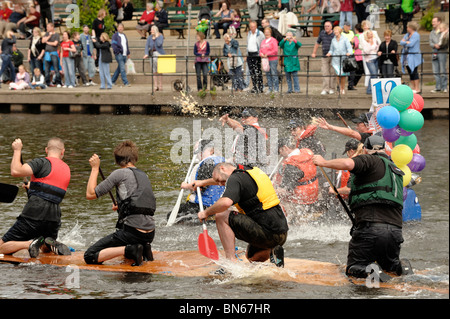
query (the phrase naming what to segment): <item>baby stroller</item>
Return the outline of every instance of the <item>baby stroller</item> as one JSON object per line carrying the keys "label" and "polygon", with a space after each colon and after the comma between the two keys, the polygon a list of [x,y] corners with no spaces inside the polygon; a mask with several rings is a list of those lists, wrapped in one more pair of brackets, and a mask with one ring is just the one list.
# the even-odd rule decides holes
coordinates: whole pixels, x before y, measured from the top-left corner
{"label": "baby stroller", "polygon": [[385,21],[388,26],[388,30],[389,28],[391,30],[393,34],[400,34],[402,30],[401,19],[401,9],[400,5],[396,4],[389,4],[385,10]]}
{"label": "baby stroller", "polygon": [[211,80],[214,86],[222,86],[222,89],[224,89],[224,85],[229,82],[230,78],[230,77],[228,73],[225,69],[223,61],[218,57],[216,58],[212,58],[210,63],[209,64],[209,71],[211,78]]}
{"label": "baby stroller", "polygon": [[198,21],[199,21],[197,28],[196,26],[196,31],[199,31],[204,33],[207,39],[210,35],[211,25],[211,11],[209,7],[202,7],[199,11],[198,17]]}

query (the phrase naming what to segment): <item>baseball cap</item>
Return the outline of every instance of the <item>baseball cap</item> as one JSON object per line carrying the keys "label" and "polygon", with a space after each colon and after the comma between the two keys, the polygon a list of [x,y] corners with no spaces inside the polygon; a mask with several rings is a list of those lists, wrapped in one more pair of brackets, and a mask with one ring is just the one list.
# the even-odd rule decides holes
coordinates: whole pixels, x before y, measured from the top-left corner
{"label": "baseball cap", "polygon": [[349,21],[345,21],[344,24],[344,25],[351,26],[351,23]]}
{"label": "baseball cap", "polygon": [[242,117],[258,117],[258,113],[252,108],[245,108],[241,114]]}
{"label": "baseball cap", "polygon": [[347,141],[345,145],[345,149],[342,155],[346,154],[349,150],[357,150],[360,143],[361,142],[355,139],[351,139]]}
{"label": "baseball cap", "polygon": [[288,127],[288,128],[292,130],[293,129],[298,128],[296,127],[301,127],[305,126],[305,125],[302,119],[300,118],[296,118],[298,119],[293,120],[295,119],[290,120]]}
{"label": "baseball cap", "polygon": [[362,113],[359,117],[354,118],[351,120],[352,122],[357,124],[360,123],[368,123],[368,118],[367,120],[366,114]]}
{"label": "baseball cap", "polygon": [[385,139],[382,137],[378,135],[372,135],[366,139],[364,143],[364,147],[369,150],[381,150],[385,148]]}

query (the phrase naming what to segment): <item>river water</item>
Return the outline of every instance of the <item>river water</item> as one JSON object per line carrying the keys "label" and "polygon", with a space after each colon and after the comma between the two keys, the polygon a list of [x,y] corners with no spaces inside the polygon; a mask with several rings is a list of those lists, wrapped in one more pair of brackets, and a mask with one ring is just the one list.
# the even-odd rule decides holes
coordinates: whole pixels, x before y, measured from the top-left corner
{"label": "river water", "polygon": [[[156,220],[158,225],[152,249],[165,251],[197,249],[197,239],[202,227],[177,225],[165,227],[166,214],[171,211],[179,191],[177,186],[183,180],[190,161],[189,153],[183,164],[176,162],[181,151],[175,147],[195,140],[199,125],[206,131],[209,127],[215,132],[224,132],[217,118],[200,118],[165,115],[148,116],[140,115],[115,116],[111,115],[1,114],[0,122],[0,182],[16,184],[21,180],[8,175],[12,153],[11,142],[19,136],[24,142],[23,161],[44,155],[45,142],[54,135],[66,141],[65,160],[71,168],[72,177],[68,192],[62,204],[63,222],[59,238],[76,250],[84,250],[96,240],[114,231],[116,213],[111,211],[111,202],[108,196],[92,201],[85,200],[85,190],[90,171],[88,160],[93,153],[101,154],[103,171],[107,175],[115,168],[112,153],[116,144],[126,139],[132,139],[140,148],[139,167],[149,174],[157,200]],[[215,298],[286,299],[309,298],[331,299],[392,298],[448,298],[448,293],[444,295],[427,290],[412,292],[363,288],[351,285],[339,287],[312,286],[268,280],[263,277],[214,279],[208,278],[179,278],[157,275],[109,273],[81,270],[79,287],[68,289],[65,285],[66,271],[62,268],[40,265],[17,266],[0,263],[0,298],[14,299],[45,298],[67,299],[72,298],[190,298],[194,299]],[[448,163],[449,141],[449,120],[427,120],[417,135],[422,155],[427,159],[427,166],[420,174],[423,181],[414,187],[422,208],[422,221],[405,223],[401,257],[409,258],[414,268],[423,274],[411,276],[411,281],[425,286],[448,289],[449,229],[449,168]],[[286,257],[308,259],[345,264],[349,238],[349,223],[345,218],[332,221],[291,226],[285,248]],[[0,204],[0,234],[4,234],[12,225],[27,201],[23,189],[13,204]],[[334,152],[341,156],[347,138],[336,133],[319,129],[316,134],[324,143],[327,149],[327,159]],[[289,119],[272,117],[260,119],[261,126],[278,129],[279,136],[283,136]],[[215,224],[207,228],[220,249],[221,247]],[[247,246],[238,240],[237,245],[243,249]],[[339,121],[330,120],[331,124],[342,125]]]}

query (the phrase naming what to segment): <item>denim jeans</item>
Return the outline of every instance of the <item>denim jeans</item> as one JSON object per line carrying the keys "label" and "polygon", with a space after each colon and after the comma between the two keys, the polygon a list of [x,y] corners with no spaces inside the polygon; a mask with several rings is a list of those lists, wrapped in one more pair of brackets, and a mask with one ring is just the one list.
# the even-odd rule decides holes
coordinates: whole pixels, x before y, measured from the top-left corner
{"label": "denim jeans", "polygon": [[235,68],[230,68],[230,73],[232,80],[232,85],[234,90],[243,90],[245,86],[244,83],[244,77],[242,69],[242,66],[239,66]]}
{"label": "denim jeans", "polygon": [[119,55],[115,55],[116,60],[118,64],[118,66],[113,75],[111,81],[112,79],[112,83],[116,84],[115,83],[117,80],[120,72],[120,74],[124,85],[128,85],[129,83],[127,79],[126,69],[125,66],[127,59],[127,57],[121,54],[117,54]]}
{"label": "denim jeans", "polygon": [[286,72],[286,79],[288,86],[288,93],[293,93],[292,84],[293,83],[295,92],[298,93],[300,92],[300,88],[299,84],[298,73],[297,71],[292,71],[294,72]]}
{"label": "denim jeans", "polygon": [[50,54],[50,61],[45,60],[45,57],[44,60],[45,80],[47,85],[50,85],[51,81],[51,71],[50,69],[53,65],[53,69],[55,72],[55,80],[56,84],[61,84],[61,78],[59,70],[59,60],[58,56],[54,54]]}
{"label": "denim jeans", "polygon": [[30,73],[34,73],[34,69],[37,68],[41,71],[41,74],[44,74],[43,65],[43,61],[35,58],[30,57]]}
{"label": "denim jeans", "polygon": [[[378,77],[378,59],[372,59],[374,60],[367,61],[366,64],[369,70],[370,74],[370,79],[373,79]],[[367,94],[371,94],[372,93],[371,86],[371,81],[369,81],[369,84],[367,88]]]}
{"label": "denim jeans", "polygon": [[266,72],[268,87],[269,87],[269,91],[273,91],[278,92],[279,90],[279,83],[277,67],[278,67],[278,60],[271,60],[273,61],[269,61],[270,68],[270,72]]}
{"label": "denim jeans", "polygon": [[447,53],[436,54],[436,59],[433,59],[432,62],[433,71],[436,83],[436,90],[442,90],[447,89],[448,81],[448,77],[446,73]]}
{"label": "denim jeans", "polygon": [[105,63],[101,61],[101,52],[98,53],[100,53],[98,58],[99,62],[99,70],[100,78],[101,82],[100,89],[105,89],[105,84],[109,90],[110,89],[112,88],[112,84],[110,72],[110,63]]}
{"label": "denim jeans", "polygon": [[12,57],[9,55],[2,54],[1,57],[2,61],[2,65],[0,71],[0,79],[5,70],[8,68],[10,69],[11,77],[10,81],[11,80],[13,83],[15,80],[16,74],[14,66],[12,61]]}
{"label": "denim jeans", "polygon": [[73,59],[69,57],[64,57],[63,60],[63,67],[65,83],[66,86],[75,86],[75,74],[74,59]]}
{"label": "denim jeans", "polygon": [[352,11],[340,11],[340,21],[339,25],[342,29],[346,20],[348,22],[350,23],[350,29],[352,29]]}
{"label": "denim jeans", "polygon": [[[208,62],[196,62],[195,65],[196,74],[197,82],[197,87],[198,91],[200,91],[207,88],[208,80]],[[202,73],[203,75],[203,83],[202,80]]]}
{"label": "denim jeans", "polygon": [[215,34],[216,38],[220,38],[220,34],[219,29],[223,29],[223,34],[226,34],[229,27],[231,23],[226,22],[224,23],[214,23]]}
{"label": "denim jeans", "polygon": [[92,56],[85,56],[87,57],[83,57],[83,61],[85,68],[85,69],[88,73],[88,76],[91,81],[95,75],[96,71],[95,66],[95,61]]}

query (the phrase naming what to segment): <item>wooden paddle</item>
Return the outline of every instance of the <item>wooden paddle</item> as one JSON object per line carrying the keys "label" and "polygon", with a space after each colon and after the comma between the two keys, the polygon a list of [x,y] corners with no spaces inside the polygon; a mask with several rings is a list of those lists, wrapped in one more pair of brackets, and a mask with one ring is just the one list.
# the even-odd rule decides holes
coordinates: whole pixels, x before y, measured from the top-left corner
{"label": "wooden paddle", "polygon": [[333,189],[335,193],[336,193],[339,200],[347,214],[352,223],[353,228],[355,226],[356,226],[355,220],[350,210],[345,202],[337,190],[337,189],[331,181],[327,174],[325,172],[323,168],[319,166],[320,170],[321,168],[322,173],[325,177],[330,185]]}
{"label": "wooden paddle", "polygon": [[[166,226],[170,226],[173,225],[176,219],[181,203],[183,197],[184,189],[181,189],[177,199],[177,201],[171,212]],[[188,183],[190,175],[191,175],[193,166],[196,158],[197,151],[194,150],[193,155],[193,157],[189,167],[188,171],[184,180],[185,183]],[[199,142],[199,144],[201,140],[200,138]],[[201,145],[197,146],[200,147],[200,146]]]}
{"label": "wooden paddle", "polygon": [[[111,198],[114,205],[117,206],[117,203],[111,191],[108,191],[109,194]],[[103,173],[101,168],[99,166],[99,172],[103,180],[105,180],[105,177]]]}
{"label": "wooden paddle", "polygon": [[351,129],[351,128],[343,118],[338,111],[337,115],[341,120],[347,128]]}
{"label": "wooden paddle", "polygon": [[[205,220],[202,220],[203,233],[200,234],[198,238],[198,245],[200,253],[205,256],[209,258],[214,260],[218,260],[219,258],[218,251],[214,241],[208,234]],[[197,193],[199,202],[200,210],[201,211],[205,210],[204,209],[202,201],[201,192],[200,187],[197,187]]]}
{"label": "wooden paddle", "polygon": [[12,203],[16,197],[19,190],[19,187],[12,185],[1,183],[0,184],[0,202],[7,203]]}

